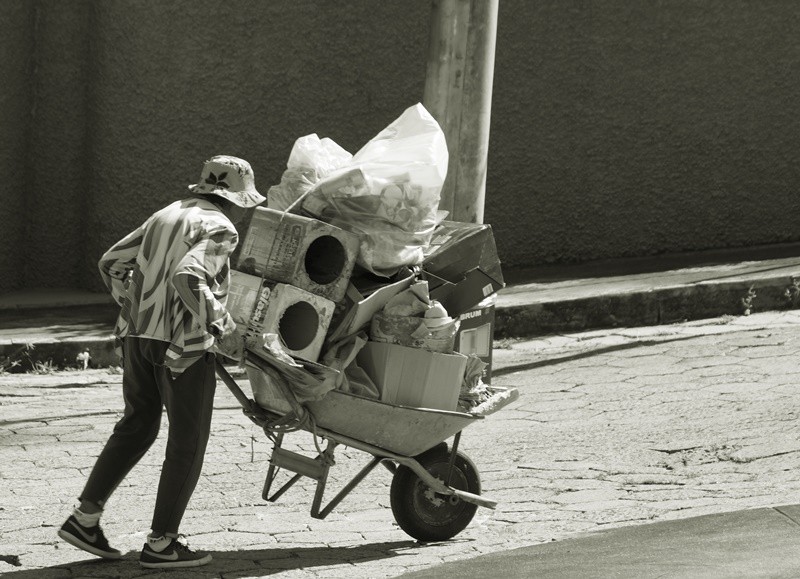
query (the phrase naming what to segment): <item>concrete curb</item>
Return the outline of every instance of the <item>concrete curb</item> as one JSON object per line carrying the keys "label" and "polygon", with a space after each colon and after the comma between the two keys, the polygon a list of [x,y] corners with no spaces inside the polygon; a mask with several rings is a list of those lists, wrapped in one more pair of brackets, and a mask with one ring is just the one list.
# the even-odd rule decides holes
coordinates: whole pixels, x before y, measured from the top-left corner
{"label": "concrete curb", "polygon": [[[724,264],[675,270],[602,277],[589,277],[576,270],[573,276],[543,283],[514,284],[503,289],[496,295],[494,339],[535,337],[549,334],[628,327],[652,326],[724,316],[738,316],[750,313],[800,308],[800,257]],[[90,352],[92,367],[118,366],[119,360],[114,351],[113,329],[117,308],[106,294],[51,293],[43,297],[23,295],[0,301],[0,371],[8,369],[9,360],[20,360],[29,370],[39,364],[76,368],[78,353]]]}
{"label": "concrete curb", "polygon": [[500,302],[496,310],[495,338],[509,338],[532,337],[554,333],[628,327],[659,325],[731,315],[736,316],[765,311],[778,311],[800,307],[797,295],[789,291],[791,280],[785,274],[765,279],[722,282],[718,281],[590,296],[507,305]]}
{"label": "concrete curb", "polygon": [[[46,371],[51,368],[75,368],[82,367],[82,363],[78,361],[78,355],[88,351],[90,358],[90,368],[101,368],[119,366],[120,362],[119,358],[115,351],[115,341],[113,337],[107,338],[74,338],[38,340],[34,339],[20,343],[8,344],[0,344],[0,368],[2,368],[2,361],[7,359],[19,361],[19,371]],[[4,368],[8,371],[14,371],[14,368]]]}
{"label": "concrete curb", "polygon": [[49,367],[68,368],[83,367],[77,361],[78,354],[89,351],[92,367],[106,367],[119,365],[119,360],[114,351],[113,329],[118,308],[106,295],[72,293],[48,294],[37,299],[30,298],[26,301],[18,299],[10,303],[0,304],[0,371],[26,371],[39,369],[46,371]]}

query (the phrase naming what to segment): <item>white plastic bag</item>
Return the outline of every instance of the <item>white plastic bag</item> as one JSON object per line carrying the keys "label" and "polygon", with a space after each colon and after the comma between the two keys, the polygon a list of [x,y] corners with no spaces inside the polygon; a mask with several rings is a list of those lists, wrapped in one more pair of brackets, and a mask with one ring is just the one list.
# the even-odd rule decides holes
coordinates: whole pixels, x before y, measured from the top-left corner
{"label": "white plastic bag", "polygon": [[315,133],[297,139],[294,144],[287,163],[287,168],[282,175],[281,182],[268,190],[268,207],[280,211],[285,211],[317,182],[322,178],[351,161],[352,155],[329,138],[320,139]]}
{"label": "white plastic bag", "polygon": [[448,155],[444,134],[437,122],[420,103],[411,107],[364,146],[349,161],[314,184],[302,202],[304,209],[322,220],[362,235],[358,264],[377,275],[390,276],[403,266],[422,263],[424,248],[428,245],[437,222],[437,213],[441,190],[447,173]]}

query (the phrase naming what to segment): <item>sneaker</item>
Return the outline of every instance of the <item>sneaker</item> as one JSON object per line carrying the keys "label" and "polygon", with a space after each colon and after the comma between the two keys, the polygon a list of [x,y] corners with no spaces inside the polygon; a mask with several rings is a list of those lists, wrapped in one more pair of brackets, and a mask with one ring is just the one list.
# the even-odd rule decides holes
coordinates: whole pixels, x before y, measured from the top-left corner
{"label": "sneaker", "polygon": [[145,568],[162,569],[200,566],[208,564],[212,560],[212,556],[208,553],[191,551],[188,547],[174,538],[171,543],[162,551],[159,552],[152,549],[149,544],[145,543],[140,556],[140,565]]}
{"label": "sneaker", "polygon": [[123,556],[120,551],[110,547],[99,525],[92,527],[84,527],[77,520],[74,515],[71,515],[62,526],[58,532],[58,536],[72,545],[95,555],[108,559],[119,559]]}

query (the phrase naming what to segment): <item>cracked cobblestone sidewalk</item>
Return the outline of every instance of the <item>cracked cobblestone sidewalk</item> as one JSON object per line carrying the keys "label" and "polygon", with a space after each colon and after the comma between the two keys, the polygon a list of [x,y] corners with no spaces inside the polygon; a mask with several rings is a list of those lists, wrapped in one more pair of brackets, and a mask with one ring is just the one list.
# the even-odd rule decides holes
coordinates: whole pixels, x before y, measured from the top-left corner
{"label": "cracked cobblestone sidewalk", "polygon": [[[260,496],[271,447],[267,438],[249,421],[222,382],[218,387],[213,429],[203,473],[182,527],[192,546],[211,551],[215,559],[210,566],[170,575],[184,577],[391,577],[421,569],[447,576],[448,564],[579,536],[601,530],[800,502],[800,440],[798,436],[800,312],[794,310],[663,326],[583,332],[496,343],[494,383],[519,389],[519,401],[465,430],[460,447],[478,466],[485,495],[499,502],[496,510],[481,508],[465,531],[447,543],[421,545],[397,528],[389,508],[390,472],[377,469],[322,522],[308,515],[314,486],[309,482],[300,482],[276,503],[266,504]],[[127,554],[120,562],[101,562],[58,540],[56,535],[113,425],[121,414],[120,376],[104,369],[41,375],[0,375],[0,571],[8,578],[137,577],[153,574],[135,563],[150,521],[165,432],[112,498],[102,524],[112,544]],[[370,457],[340,446],[328,486],[335,493]],[[315,446],[308,433],[288,435],[289,448],[312,454]]]}

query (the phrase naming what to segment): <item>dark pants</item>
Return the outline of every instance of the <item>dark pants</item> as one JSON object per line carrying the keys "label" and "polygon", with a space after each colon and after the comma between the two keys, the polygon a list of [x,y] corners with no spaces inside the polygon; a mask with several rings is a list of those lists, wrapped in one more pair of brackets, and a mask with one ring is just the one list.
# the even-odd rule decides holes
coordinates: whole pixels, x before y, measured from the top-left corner
{"label": "dark pants", "polygon": [[214,354],[208,353],[174,379],[163,363],[168,343],[144,338],[126,337],[123,346],[124,357],[123,392],[125,403],[124,414],[97,460],[80,498],[102,506],[116,488],[152,445],[159,432],[162,408],[166,407],[169,424],[169,435],[157,493],[152,528],[156,532],[176,535],[189,500],[198,481],[209,436],[216,383]]}

